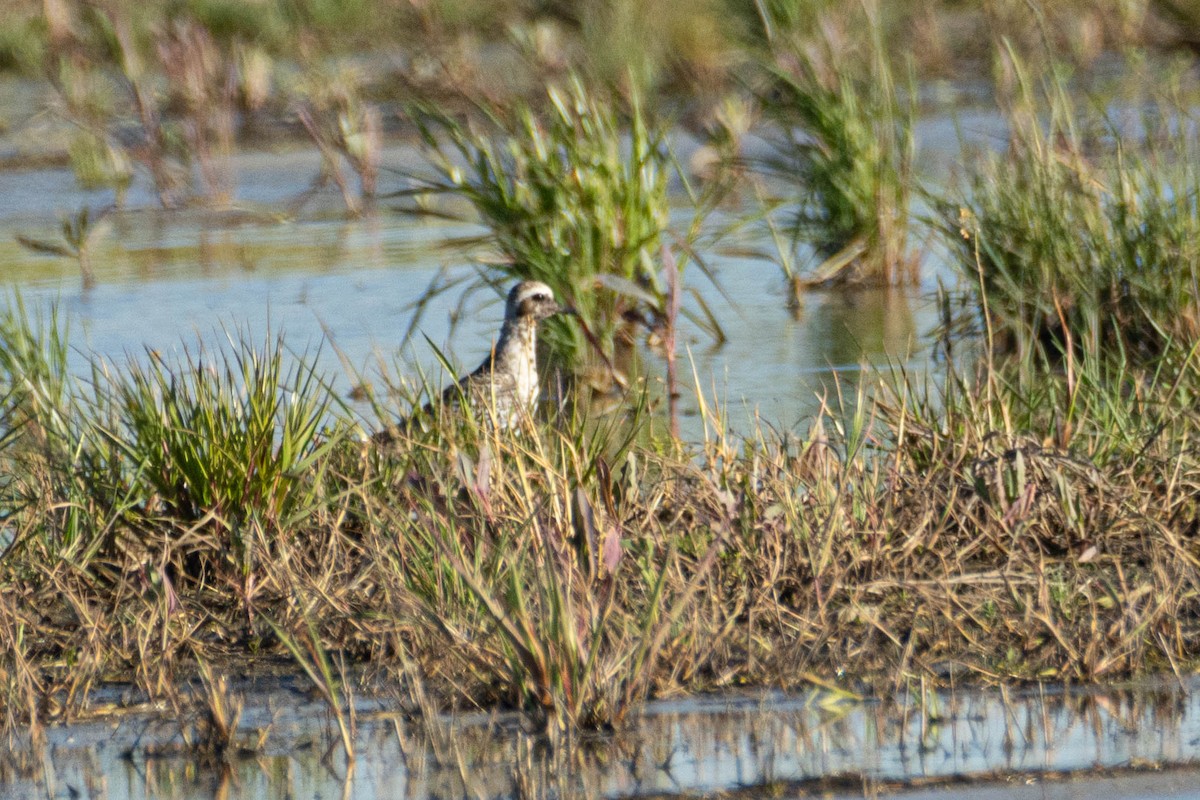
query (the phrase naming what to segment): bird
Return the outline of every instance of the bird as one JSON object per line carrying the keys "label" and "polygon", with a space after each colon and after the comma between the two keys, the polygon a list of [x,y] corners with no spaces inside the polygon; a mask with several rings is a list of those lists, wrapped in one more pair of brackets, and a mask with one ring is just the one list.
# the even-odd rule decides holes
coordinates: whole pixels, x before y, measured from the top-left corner
{"label": "bird", "polygon": [[[514,427],[534,410],[540,391],[540,379],[537,366],[537,335],[539,323],[555,314],[570,313],[570,309],[558,303],[550,287],[539,281],[528,280],[517,283],[509,292],[506,299],[504,321],[490,352],[475,370],[446,387],[440,394],[437,406],[446,409],[461,409],[464,402],[484,425],[493,425],[502,430]],[[395,440],[394,430],[383,430],[373,437],[378,443],[389,443]],[[432,401],[422,409],[429,416],[438,410]],[[410,429],[417,415],[413,414],[401,426]]]}

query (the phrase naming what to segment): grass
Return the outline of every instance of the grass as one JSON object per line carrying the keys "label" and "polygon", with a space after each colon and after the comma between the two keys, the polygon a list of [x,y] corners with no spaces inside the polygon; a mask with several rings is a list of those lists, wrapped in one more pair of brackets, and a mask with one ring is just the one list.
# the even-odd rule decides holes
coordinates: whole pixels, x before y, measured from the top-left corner
{"label": "grass", "polygon": [[[549,108],[541,115],[525,105],[507,114],[492,112],[485,128],[459,122],[444,113],[427,111],[418,116],[432,176],[415,178],[416,186],[403,194],[419,201],[409,210],[418,214],[465,216],[485,226],[485,243],[494,251],[473,286],[507,286],[517,280],[540,280],[577,312],[569,318],[552,318],[545,323],[541,339],[553,363],[580,372],[600,368],[608,371],[607,382],[626,386],[630,377],[633,339],[641,328],[659,333],[674,324],[670,295],[679,278],[662,276],[664,271],[682,272],[685,261],[666,266],[660,254],[668,236],[667,182],[673,163],[662,132],[637,101],[629,108],[627,128],[615,106],[574,77],[565,86],[548,89]],[[704,305],[683,311],[719,339],[721,334]],[[456,211],[452,202],[466,203],[466,211]]]}
{"label": "grass", "polygon": [[898,88],[882,40],[878,9],[871,3],[864,3],[860,14],[843,25],[864,25],[868,33],[865,52],[856,52],[849,32],[827,24],[816,39],[778,36],[766,16],[762,23],[768,34],[764,68],[768,77],[760,102],[773,128],[773,154],[764,161],[765,172],[777,183],[796,183],[796,195],[781,202],[792,211],[791,239],[811,245],[820,261],[807,283],[867,283],[893,285],[916,281],[918,262],[908,245],[910,201],[915,183],[914,162],[915,82]]}
{"label": "grass", "polygon": [[189,524],[209,520],[233,535],[232,551],[240,560],[246,555],[237,533],[254,520],[277,532],[287,530],[322,501],[306,476],[322,462],[322,454],[334,446],[341,434],[325,428],[337,400],[322,385],[321,377],[302,362],[286,369],[282,339],[258,350],[234,339],[228,352],[184,354],[182,360],[169,365],[159,353],[148,353],[148,364],[133,363],[103,387],[109,395],[97,401],[116,416],[114,426],[97,426],[97,432],[111,442],[132,466],[131,488],[140,497],[150,498],[169,517]]}
{"label": "grass", "polygon": [[[892,374],[818,413],[803,436],[761,428],[742,440],[729,437],[718,409],[704,408],[709,437],[693,447],[661,443],[622,424],[559,418],[513,438],[467,423],[412,435],[380,451],[334,433],[351,424],[324,384],[272,345],[259,349],[235,342],[224,358],[159,361],[79,382],[63,373],[57,325],[29,320],[14,307],[4,318],[10,438],[0,451],[8,480],[1,496],[11,540],[0,557],[0,686],[9,725],[40,724],[86,710],[88,688],[112,675],[128,675],[151,696],[163,696],[182,677],[199,674],[210,687],[222,668],[271,655],[297,660],[338,709],[362,669],[419,689],[432,708],[512,707],[552,727],[617,725],[648,696],[747,685],[819,685],[857,691],[909,681],[1107,680],[1196,667],[1200,567],[1186,543],[1200,516],[1193,489],[1200,476],[1189,442],[1196,436],[1200,361],[1195,351],[1171,349],[1149,370],[1133,360],[1081,358],[1054,374],[1025,359],[964,371],[950,364],[937,381]],[[219,698],[209,708],[218,748],[237,709]],[[208,475],[215,494],[201,494],[200,475]],[[348,743],[354,721],[338,713]]]}
{"label": "grass", "polygon": [[[622,123],[614,107],[603,102],[576,77],[566,87],[549,89],[550,110],[544,118],[526,106],[507,119],[496,117],[491,130],[478,131],[437,112],[421,115],[423,139],[436,178],[420,182],[413,192],[429,196],[440,194],[464,200],[488,230],[498,258],[488,280],[503,285],[516,280],[539,280],[550,286],[557,296],[574,307],[611,359],[622,318],[645,307],[652,313],[665,307],[665,293],[655,261],[668,216],[666,187],[669,165],[661,131],[654,128],[638,104],[631,110],[628,153],[622,143]],[[577,326],[551,319],[543,338],[560,361],[569,364],[583,363],[590,347]]]}
{"label": "grass", "polygon": [[[183,10],[223,42],[254,42],[276,55],[290,55],[302,48],[321,56],[380,50],[386,43],[421,51],[441,45],[443,55],[466,34],[475,34],[489,43],[503,43],[507,32],[544,40],[534,52],[550,67],[566,58],[598,80],[629,81],[631,65],[640,89],[697,84],[718,78],[738,66],[740,50],[760,44],[765,35],[809,34],[846,5],[832,1],[735,3],[713,0],[685,5],[626,0],[600,8],[541,7],[525,2],[487,3],[480,0],[437,0],[416,6],[398,5],[381,0],[332,3],[325,0],[268,0],[250,8],[228,0],[190,0],[180,8],[162,0],[140,5],[131,28],[143,42],[175,12]],[[1031,48],[1042,44],[1029,24],[1030,8],[1022,3],[983,6],[946,1],[934,3],[897,2],[883,20],[890,47],[916,41],[925,46],[915,52],[930,71],[964,66],[985,52],[992,36],[1005,36]],[[1079,64],[1088,64],[1102,48],[1172,44],[1185,37],[1196,16],[1186,3],[1112,0],[1096,3],[1074,1],[1036,5],[1044,18],[1047,38]],[[84,4],[64,3],[68,13],[46,21],[41,4],[18,0],[0,30],[1,66],[34,74],[43,51],[67,39],[97,57],[112,57],[110,29]]]}
{"label": "grass", "polygon": [[[311,678],[336,715],[347,756],[353,753],[352,695],[363,672],[408,687],[424,708],[519,708],[549,729],[617,727],[649,696],[749,685],[819,685],[853,692],[922,681],[1105,680],[1195,669],[1200,569],[1187,541],[1200,523],[1200,463],[1193,457],[1200,358],[1188,342],[1187,279],[1152,281],[1191,238],[1190,184],[1153,181],[1191,168],[1168,148],[1135,160],[1114,135],[1112,182],[1095,178],[1071,134],[1074,116],[1052,113],[1048,130],[1031,123],[1005,160],[986,162],[967,198],[944,217],[966,274],[980,276],[978,304],[986,335],[1009,337],[1026,357],[946,364],[935,380],[898,373],[862,380],[858,395],[829,402],[802,435],[759,427],[743,439],[730,438],[720,410],[701,405],[707,439],[687,447],[619,417],[591,421],[564,412],[514,438],[465,422],[403,433],[391,448],[370,448],[346,434],[356,425],[319,375],[275,341],[165,359],[154,353],[120,371],[97,361],[85,381],[66,373],[65,334],[53,317],[32,320],[17,301],[0,317],[1,467],[0,503],[9,537],[0,560],[0,700],[9,729],[82,713],[95,683],[123,674],[153,697],[170,696],[180,679],[197,675],[208,689],[208,744],[219,758],[230,751],[238,705],[221,684],[220,672],[265,656],[288,659]],[[656,273],[646,267],[664,233],[659,218],[667,158],[650,128],[635,120],[628,150],[621,150],[618,118],[579,87],[558,97],[549,121],[524,108],[484,136],[442,116],[429,140],[444,183],[429,187],[469,200],[508,259],[497,279],[542,277],[575,302],[653,304]],[[1129,283],[1129,303],[1104,307],[1115,274]],[[592,305],[583,316],[592,334],[611,321]],[[1046,358],[1045,330],[1059,337],[1058,357]],[[638,234],[627,241],[602,237],[615,229]]]}
{"label": "grass", "polygon": [[1200,181],[1189,131],[1192,122],[1177,104],[1160,98],[1143,112],[1140,131],[1120,131],[1120,121],[1080,109],[1068,99],[1061,77],[1037,86],[1017,60],[1018,96],[1013,111],[1012,143],[1008,153],[984,155],[972,167],[962,199],[943,202],[940,227],[961,271],[978,284],[979,297],[990,304],[1000,345],[1008,349],[1030,342],[1042,355],[1057,359],[1068,348],[1145,358],[1159,354],[1173,342],[1193,339],[1197,333],[1195,242],[1200,234],[1200,215],[1196,201]]}
{"label": "grass", "polygon": [[[120,676],[153,698],[174,698],[179,681],[197,676],[207,692],[207,745],[217,759],[233,752],[240,705],[220,676],[264,658],[289,660],[333,708],[349,758],[355,730],[352,696],[368,678],[405,687],[423,709],[516,708],[549,729],[618,727],[649,697],[749,685],[874,690],[917,682],[1099,681],[1200,667],[1200,565],[1189,542],[1200,527],[1196,348],[1192,241],[1197,241],[1195,159],[1171,112],[1136,137],[1081,123],[1054,83],[1039,102],[1025,77],[1010,152],[979,162],[962,197],[942,204],[938,221],[964,274],[972,278],[982,335],[1021,357],[1004,358],[991,346],[976,363],[945,362],[933,377],[895,373],[863,377],[853,398],[835,392],[802,434],[761,425],[741,439],[730,436],[721,410],[701,404],[706,440],[686,446],[631,414],[591,420],[576,406],[511,436],[465,421],[400,433],[391,447],[368,446],[350,434],[359,424],[304,357],[289,355],[278,338],[165,358],[154,352],[120,370],[96,359],[83,377],[67,372],[66,333],[55,316],[30,317],[17,297],[0,315],[0,714],[8,731],[86,714],[91,687]],[[637,325],[674,342],[676,312],[704,321],[706,309],[682,300],[683,257],[698,263],[694,229],[671,242],[666,189],[675,162],[648,107],[568,77],[535,104],[493,104],[464,121],[442,110],[420,117],[433,175],[410,196],[441,194],[476,216],[498,258],[481,272],[481,286],[541,278],[578,309],[580,321],[549,325],[545,341],[564,365],[598,360],[615,373]],[[825,254],[887,284],[907,280],[912,118],[887,77],[877,86],[831,66],[837,48],[806,50],[807,16],[763,4],[780,130],[806,129],[787,144],[813,196],[799,206],[800,230]],[[139,119],[140,163],[169,200],[180,119],[195,126],[186,153],[217,190],[237,93],[222,68],[196,76],[188,70],[237,54],[253,19],[208,1],[171,36],[182,52],[171,78],[197,77],[194,113],[163,121],[151,76],[137,70],[139,17],[97,25],[77,46],[123,61],[124,100],[81,90],[104,84],[94,64],[74,64],[76,112],[103,133],[121,102]],[[353,82],[352,93],[312,107],[310,132],[332,172],[347,164],[372,195],[377,123],[367,88]],[[332,37],[345,18],[375,8],[365,1],[338,12],[318,2],[297,5],[297,18]],[[86,259],[89,227],[83,217],[64,227],[65,244],[28,240],[37,251]],[[883,30],[873,18],[869,64],[887,76]]]}
{"label": "grass", "polygon": [[[406,582],[422,613],[444,635],[448,649],[470,671],[486,670],[497,684],[509,687],[508,701],[546,720],[595,726],[613,724],[647,693],[666,644],[714,563],[719,547],[715,540],[699,560],[673,546],[662,548],[626,544],[611,491],[609,470],[601,456],[581,451],[572,437],[553,433],[525,444],[484,443],[477,463],[460,464],[470,488],[451,525],[429,523],[447,513],[419,496],[407,522],[397,518],[392,525],[405,533],[384,552],[397,561],[435,565],[452,582],[434,581],[419,571]],[[635,584],[618,585],[631,569],[640,576]]]}

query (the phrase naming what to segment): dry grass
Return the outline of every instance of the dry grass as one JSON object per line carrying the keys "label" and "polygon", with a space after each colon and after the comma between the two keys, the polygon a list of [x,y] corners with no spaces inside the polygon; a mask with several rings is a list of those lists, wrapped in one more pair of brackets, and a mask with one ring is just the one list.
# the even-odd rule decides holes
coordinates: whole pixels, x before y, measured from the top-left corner
{"label": "dry grass", "polygon": [[[97,362],[86,382],[66,374],[66,335],[53,318],[32,321],[17,303],[0,315],[0,719],[8,732],[86,713],[92,687],[121,678],[181,708],[179,681],[198,677],[206,690],[199,741],[218,759],[234,748],[238,701],[221,681],[222,670],[267,658],[291,660],[335,710],[346,751],[353,750],[349,694],[368,682],[401,685],[425,707],[518,707],[548,725],[615,726],[646,697],[743,685],[881,687],[910,681],[1102,680],[1194,668],[1200,660],[1197,417],[1197,353],[1180,349],[1177,324],[1135,359],[1101,346],[1109,320],[1067,291],[1038,295],[1048,262],[1093,289],[1096,276],[1064,259],[1042,259],[1044,242],[1084,241],[1089,258],[1108,240],[1145,245],[1109,272],[1138,277],[1129,265],[1174,263],[1176,234],[1194,227],[1190,194],[1135,181],[1129,190],[1150,215],[1108,225],[1121,204],[1094,201],[1082,167],[1032,146],[1012,156],[1028,159],[1028,182],[1007,182],[999,165],[974,188],[974,229],[961,228],[958,205],[943,226],[967,244],[956,253],[968,274],[978,274],[985,331],[1019,339],[1033,353],[1039,326],[1060,324],[1056,358],[1029,357],[924,379],[886,375],[818,413],[802,437],[761,428],[745,440],[729,438],[719,410],[704,409],[709,439],[690,448],[656,437],[637,420],[601,422],[559,417],[504,437],[466,423],[414,434],[385,449],[370,449],[348,435],[355,423],[321,377],[271,342],[136,367],[118,373]],[[678,289],[658,287],[652,257],[667,210],[659,139],[645,136],[647,214],[604,216],[636,246],[599,247],[589,278],[620,253],[639,292],[678,309]],[[356,84],[353,96],[313,107],[311,133],[331,165],[350,164],[369,197],[375,173],[377,119]],[[232,80],[218,69],[176,79],[196,88],[191,145],[212,195],[229,189],[220,165],[231,147]],[[169,129],[132,79],[126,102],[143,110],[144,163],[167,202],[174,194]],[[562,127],[603,123],[595,151],[623,169],[618,117],[581,102]],[[1147,330],[1192,317],[1188,281],[1162,303],[1138,302]],[[507,164],[539,149],[543,141],[530,109],[526,152],[495,148],[496,180],[483,201],[505,194]],[[490,219],[494,231],[510,216],[544,234],[545,225],[521,202]],[[563,204],[567,217],[593,217],[592,188]],[[200,54],[230,43],[201,37],[179,68],[209,64]],[[554,248],[530,234],[512,247],[522,258]],[[1031,206],[1043,210],[1011,238],[1000,237]],[[554,190],[563,170],[555,160],[537,185]],[[612,190],[612,176],[601,174],[585,186]],[[459,155],[479,156],[489,144],[469,142]],[[86,236],[67,235],[82,261]],[[1036,303],[1036,325],[1018,323]],[[894,185],[907,198],[907,172]]]}
{"label": "dry grass", "polygon": [[[152,696],[171,697],[180,679],[198,675],[211,687],[205,740],[217,755],[225,751],[238,706],[219,685],[220,670],[265,658],[290,658],[315,681],[336,711],[364,673],[385,685],[417,686],[431,707],[517,707],[548,724],[614,725],[648,696],[748,685],[796,686],[813,681],[859,690],[909,681],[1104,680],[1193,667],[1200,656],[1196,493],[1200,472],[1193,446],[1200,371],[1194,353],[1172,353],[1151,374],[1110,362],[1072,363],[1066,373],[1048,376],[1015,364],[943,376],[940,390],[901,375],[818,415],[803,438],[762,430],[746,441],[717,435],[692,450],[657,444],[631,427],[559,419],[508,438],[464,424],[372,451],[345,437],[312,451],[321,464],[298,477],[308,498],[285,518],[259,513],[236,518],[195,494],[185,515],[144,480],[117,480],[140,471],[135,444],[109,451],[108,482],[96,479],[104,437],[78,436],[106,416],[68,380],[59,423],[28,393],[13,393],[7,418],[24,420],[4,449],[7,546],[0,563],[0,688],[8,728],[65,719],[87,710],[89,689],[110,678],[130,678]],[[206,396],[214,408],[224,395],[252,398],[234,383]],[[39,393],[53,393],[55,369],[44,369]],[[20,328],[14,321],[7,346],[18,353]],[[725,428],[710,408],[709,430]],[[354,723],[341,712],[346,743]]]}

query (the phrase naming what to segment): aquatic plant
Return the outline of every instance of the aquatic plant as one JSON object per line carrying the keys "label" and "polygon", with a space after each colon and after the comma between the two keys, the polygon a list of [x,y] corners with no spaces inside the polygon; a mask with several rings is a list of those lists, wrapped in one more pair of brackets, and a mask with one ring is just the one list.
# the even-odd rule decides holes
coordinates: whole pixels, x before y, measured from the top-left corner
{"label": "aquatic plant", "polygon": [[[759,164],[774,184],[795,184],[795,194],[780,201],[791,213],[791,236],[813,247],[821,261],[806,280],[810,283],[836,282],[898,284],[916,281],[918,263],[908,244],[911,196],[915,186],[914,155],[915,84],[911,80],[903,96],[896,83],[882,36],[877,7],[864,2],[862,15],[841,25],[864,24],[869,34],[867,53],[857,56],[845,29],[821,25],[816,41],[771,35],[762,64],[768,79],[759,96],[764,115],[773,125],[773,153]],[[765,16],[762,23],[768,31],[774,30]]]}
{"label": "aquatic plant", "polygon": [[94,288],[95,276],[92,266],[92,250],[111,230],[111,223],[106,219],[107,209],[94,217],[89,208],[85,206],[72,216],[64,217],[61,221],[61,241],[39,239],[21,235],[16,235],[16,241],[29,251],[45,255],[74,258],[79,266],[84,289]]}
{"label": "aquatic plant", "polygon": [[[364,202],[370,202],[376,194],[382,138],[382,118],[378,107],[362,99],[362,77],[357,71],[342,65],[328,73],[314,70],[306,79],[304,88],[299,91],[305,99],[298,112],[299,120],[322,154],[321,175],[314,189],[330,179],[336,184],[349,211],[356,214],[362,212]],[[353,191],[342,173],[343,161],[358,175],[358,192]]]}
{"label": "aquatic plant", "polygon": [[576,67],[594,84],[620,87],[629,94],[649,97],[665,87],[681,88],[712,96],[731,80],[732,68],[740,58],[729,26],[730,6],[721,0],[616,0],[608,3],[581,6],[572,12],[578,24],[579,55]]}
{"label": "aquatic plant", "polygon": [[1182,107],[1164,104],[1141,114],[1141,130],[1123,130],[1118,120],[1080,110],[1068,97],[1061,77],[1036,87],[1018,59],[1010,53],[1018,80],[1018,99],[1010,111],[1012,139],[1007,153],[983,155],[973,163],[963,196],[941,201],[938,225],[963,275],[978,285],[980,301],[990,308],[995,344],[1006,350],[1027,347],[1055,361],[1072,347],[1099,356],[1108,353],[1143,358],[1160,354],[1173,340],[1191,341],[1200,331],[1195,242],[1200,241],[1200,212],[1196,201],[1200,180],[1191,122]]}
{"label": "aquatic plant", "polygon": [[33,8],[23,10],[13,8],[0,23],[0,71],[13,71],[27,75],[34,75],[42,62],[47,44],[45,33]]}
{"label": "aquatic plant", "polygon": [[148,353],[146,363],[132,362],[101,389],[100,403],[111,403],[116,415],[116,426],[102,429],[136,469],[132,481],[140,495],[159,507],[169,518],[187,523],[208,521],[231,534],[234,555],[246,555],[239,536],[252,520],[275,531],[287,530],[308,515],[320,501],[312,471],[321,469],[322,454],[334,446],[340,434],[327,428],[338,401],[312,367],[301,361],[288,362],[281,336],[259,349],[231,336],[228,350],[185,352],[180,360],[170,365],[157,351]]}
{"label": "aquatic plant", "polygon": [[[483,130],[428,110],[417,114],[433,178],[414,177],[417,186],[404,194],[426,198],[426,204],[412,208],[415,213],[456,213],[428,205],[428,198],[439,195],[465,200],[488,232],[487,241],[497,253],[476,285],[535,279],[545,283],[577,311],[574,319],[549,320],[542,337],[556,362],[577,367],[598,356],[610,368],[620,373],[627,358],[617,352],[638,321],[653,329],[668,322],[668,284],[662,277],[658,256],[668,225],[667,179],[671,163],[662,135],[636,101],[630,109],[627,134],[616,109],[574,77],[566,87],[548,90],[549,107],[543,115],[524,105],[508,115],[497,109],[485,109],[490,125]],[[713,330],[712,317],[695,316],[701,327]]]}

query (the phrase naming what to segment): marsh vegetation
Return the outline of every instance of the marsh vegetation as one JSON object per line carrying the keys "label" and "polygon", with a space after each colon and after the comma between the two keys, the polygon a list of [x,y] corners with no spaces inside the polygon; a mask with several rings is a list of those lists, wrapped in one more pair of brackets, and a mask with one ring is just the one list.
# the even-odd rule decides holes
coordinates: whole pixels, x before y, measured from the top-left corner
{"label": "marsh vegetation", "polygon": [[[421,384],[374,394],[365,419],[309,356],[231,330],[226,344],[167,358],[154,350],[116,363],[95,356],[84,374],[69,369],[66,323],[15,298],[0,314],[0,709],[9,732],[86,713],[90,689],[117,676],[180,706],[179,679],[199,675],[208,688],[216,751],[238,708],[222,699],[221,672],[281,659],[309,677],[335,712],[348,751],[352,747],[351,693],[400,685],[422,710],[513,707],[554,728],[619,726],[647,697],[741,686],[819,685],[854,694],[916,682],[1099,681],[1194,669],[1200,660],[1200,585],[1196,243],[1200,231],[1190,71],[1181,65],[1128,116],[1075,98],[1100,51],[1183,38],[1176,4],[1054,4],[1027,42],[1009,4],[927,6],[903,22],[873,5],[751,3],[726,27],[720,2],[673,14],[620,2],[587,13],[515,3],[270,3],[250,17],[236,3],[186,2],[170,20],[164,6],[57,2],[2,23],[0,62],[33,71],[49,64],[55,111],[71,122],[70,163],[80,180],[110,185],[116,205],[132,180],[147,182],[163,207],[234,202],[229,153],[272,130],[312,143],[348,214],[399,213],[471,220],[485,248],[471,287],[487,291],[527,277],[545,281],[579,313],[550,327],[543,342],[566,387],[518,437],[462,421],[376,449],[363,436],[424,401]],[[774,249],[762,255],[764,278],[827,291],[918,282],[922,252],[940,247],[966,288],[945,298],[941,357],[919,374],[899,367],[830,386],[819,411],[797,432],[764,421],[735,437],[724,409],[676,374],[680,319],[721,342],[718,318],[691,285],[721,281],[706,259],[723,233],[754,227]],[[964,153],[960,179],[948,187],[922,186],[913,166],[921,80],[978,58],[990,59],[1011,141],[1000,152]],[[380,137],[414,133],[425,160],[396,193],[381,191]],[[675,149],[668,99],[701,116],[708,169],[687,170]],[[474,32],[503,24],[502,51],[528,57],[507,81],[486,80]],[[704,437],[681,442],[655,404],[694,391]],[[369,73],[350,68],[349,53],[369,50],[381,31],[395,32],[401,67]],[[59,242],[27,237],[25,247],[85,263],[89,225],[78,215]],[[658,349],[669,367],[664,389],[643,380],[639,354]],[[586,389],[621,399],[616,411],[558,400]],[[1054,50],[1066,52],[1084,77],[1065,75]],[[749,136],[767,140],[760,159],[743,152]],[[993,30],[982,53],[970,31]],[[899,59],[897,41],[926,43]]]}

